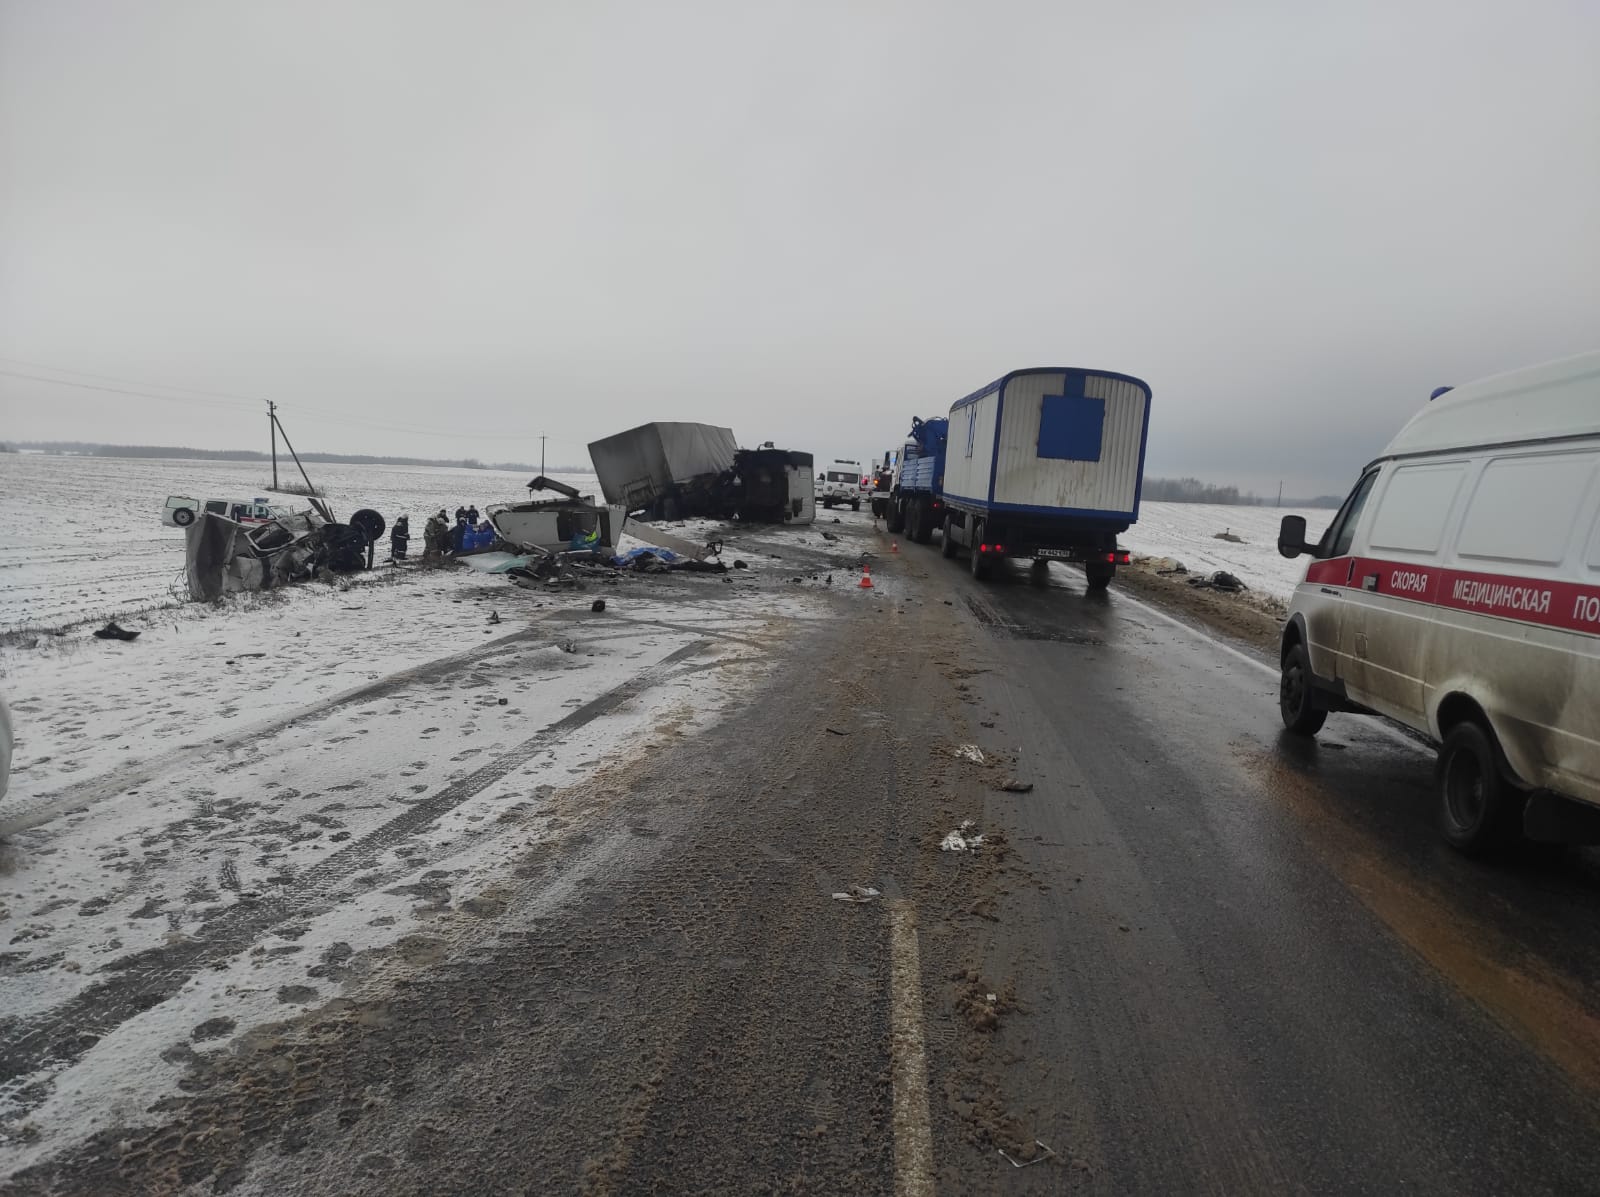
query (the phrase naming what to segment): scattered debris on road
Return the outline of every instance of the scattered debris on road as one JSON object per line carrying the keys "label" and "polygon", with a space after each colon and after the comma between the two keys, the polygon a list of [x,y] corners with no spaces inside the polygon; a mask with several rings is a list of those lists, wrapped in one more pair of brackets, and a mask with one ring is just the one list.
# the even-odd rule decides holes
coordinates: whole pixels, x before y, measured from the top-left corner
{"label": "scattered debris on road", "polygon": [[830,726],[824,729],[826,733],[837,736],[848,736],[850,733],[844,730],[834,728]]}
{"label": "scattered debris on road", "polygon": [[1012,779],[1007,781],[997,788],[1004,792],[1017,793],[1031,793],[1035,783]]}
{"label": "scattered debris on road", "polygon": [[866,903],[880,896],[880,891],[872,887],[854,886],[847,892],[835,892],[831,894],[832,899],[857,904]]}
{"label": "scattered debris on road", "polygon": [[1040,1163],[1054,1156],[1054,1151],[1039,1140],[1035,1139],[1034,1143],[1042,1152],[1030,1159],[1020,1161],[1002,1149],[997,1149],[998,1153],[1015,1168],[1024,1168]]}
{"label": "scattered debris on road", "polygon": [[953,751],[953,755],[957,758],[981,765],[986,763],[986,758],[978,746],[971,744],[957,746]]}
{"label": "scattered debris on road", "polygon": [[1235,575],[1228,572],[1219,570],[1207,577],[1192,577],[1188,579],[1188,586],[1203,589],[1214,589],[1229,593],[1236,593],[1248,589],[1245,583]]}
{"label": "scattered debris on road", "polygon": [[141,633],[136,630],[129,630],[123,628],[115,622],[111,621],[101,628],[92,633],[95,638],[106,640],[131,641],[137,639]]}
{"label": "scattered debris on road", "polygon": [[982,834],[975,834],[976,823],[972,820],[964,820],[959,828],[948,833],[941,842],[939,850],[949,852],[962,852],[975,851],[983,845],[985,838]]}

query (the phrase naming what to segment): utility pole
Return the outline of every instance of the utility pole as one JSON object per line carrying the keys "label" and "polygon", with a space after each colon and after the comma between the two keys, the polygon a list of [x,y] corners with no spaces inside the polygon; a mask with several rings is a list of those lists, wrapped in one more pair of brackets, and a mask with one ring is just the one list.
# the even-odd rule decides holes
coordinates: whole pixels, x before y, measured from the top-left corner
{"label": "utility pole", "polygon": [[540,471],[541,477],[545,472],[545,444],[547,437],[542,434],[540,438],[541,442],[541,462]]}
{"label": "utility pole", "polygon": [[271,435],[272,459],[272,490],[277,491],[279,485],[276,454],[277,422],[275,412],[275,402],[268,400],[269,412],[269,427]]}

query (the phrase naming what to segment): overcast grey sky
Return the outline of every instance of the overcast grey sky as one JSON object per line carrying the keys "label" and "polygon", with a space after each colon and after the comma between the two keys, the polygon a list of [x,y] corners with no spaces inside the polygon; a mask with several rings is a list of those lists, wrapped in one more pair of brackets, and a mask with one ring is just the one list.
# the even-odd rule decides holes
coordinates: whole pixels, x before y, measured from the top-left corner
{"label": "overcast grey sky", "polygon": [[1600,5],[1589,0],[1186,3],[485,3],[2,0],[0,48],[0,371],[0,436],[261,448],[265,421],[250,403],[174,402],[51,385],[19,373],[276,398],[299,448],[537,460],[539,432],[552,436],[552,459],[585,461],[585,442],[654,417],[729,424],[741,441],[866,456],[898,443],[908,424],[1015,366],[1081,364],[1141,375],[1155,390],[1148,468],[1258,487],[1339,491],[1435,386],[1600,346]]}

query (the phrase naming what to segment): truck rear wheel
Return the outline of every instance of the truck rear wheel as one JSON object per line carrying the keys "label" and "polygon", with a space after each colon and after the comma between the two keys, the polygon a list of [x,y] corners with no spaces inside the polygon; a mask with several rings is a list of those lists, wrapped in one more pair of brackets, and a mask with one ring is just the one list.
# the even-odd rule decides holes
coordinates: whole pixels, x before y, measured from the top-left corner
{"label": "truck rear wheel", "polygon": [[955,558],[957,546],[953,533],[953,517],[947,513],[943,523],[941,537],[941,556],[947,559]]}
{"label": "truck rear wheel", "polygon": [[1444,837],[1453,847],[1469,855],[1480,855],[1511,845],[1519,836],[1524,797],[1508,780],[1501,766],[1499,752],[1491,733],[1476,722],[1468,720],[1452,727],[1441,745],[1436,772],[1436,783],[1440,800],[1440,816]]}
{"label": "truck rear wheel", "polygon": [[917,514],[916,525],[912,538],[916,543],[924,545],[931,543],[933,531],[932,522],[934,516],[927,499],[920,499],[917,503],[916,510]]}
{"label": "truck rear wheel", "polygon": [[1085,564],[1085,571],[1088,590],[1103,590],[1107,588],[1115,573],[1115,566],[1109,563],[1101,562],[1090,562]]}
{"label": "truck rear wheel", "polygon": [[970,547],[970,567],[972,575],[977,581],[985,581],[991,576],[991,562],[988,555],[980,552],[980,547],[983,543],[986,532],[986,524],[982,521],[977,521],[972,525]]}
{"label": "truck rear wheel", "polygon": [[1321,729],[1328,713],[1315,705],[1310,663],[1306,649],[1301,643],[1294,643],[1283,658],[1279,694],[1280,715],[1287,730],[1301,736],[1312,737]]}
{"label": "truck rear wheel", "polygon": [[905,528],[905,509],[903,500],[892,500],[886,517],[888,530],[892,534],[898,534],[903,532]]}

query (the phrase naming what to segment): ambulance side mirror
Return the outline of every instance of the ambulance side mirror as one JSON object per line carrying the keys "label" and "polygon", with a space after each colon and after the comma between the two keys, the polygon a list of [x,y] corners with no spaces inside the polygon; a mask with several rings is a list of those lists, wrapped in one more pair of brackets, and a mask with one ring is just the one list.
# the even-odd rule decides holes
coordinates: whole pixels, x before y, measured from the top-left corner
{"label": "ambulance side mirror", "polygon": [[1282,518],[1278,540],[1278,551],[1283,557],[1292,559],[1304,554],[1314,552],[1316,547],[1306,543],[1307,520],[1301,516],[1289,515]]}

